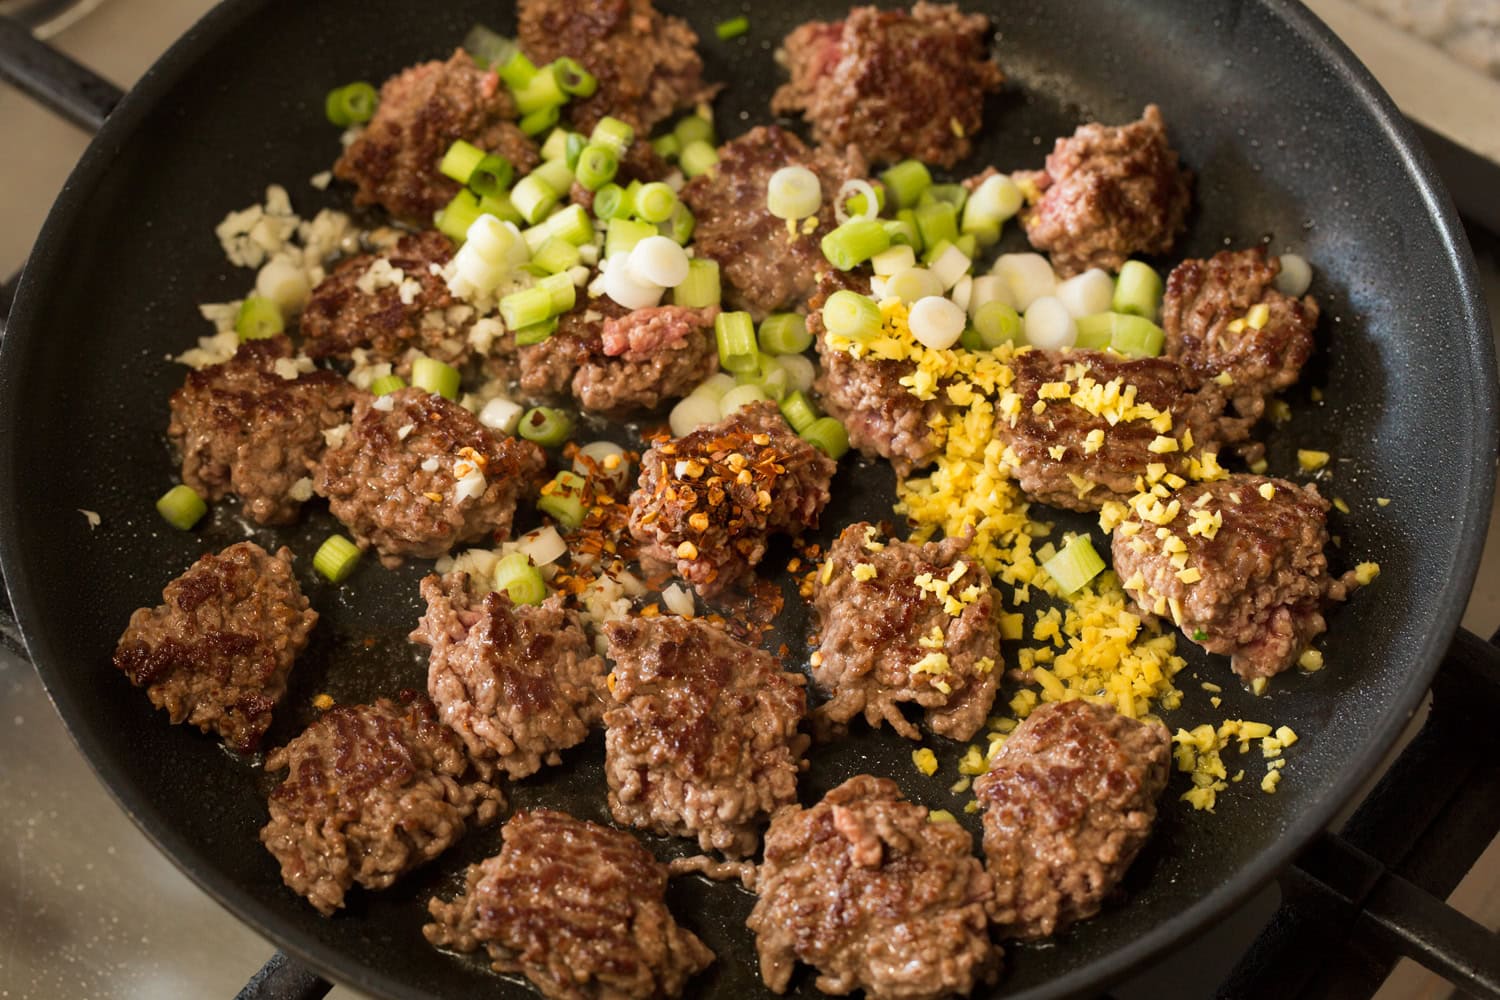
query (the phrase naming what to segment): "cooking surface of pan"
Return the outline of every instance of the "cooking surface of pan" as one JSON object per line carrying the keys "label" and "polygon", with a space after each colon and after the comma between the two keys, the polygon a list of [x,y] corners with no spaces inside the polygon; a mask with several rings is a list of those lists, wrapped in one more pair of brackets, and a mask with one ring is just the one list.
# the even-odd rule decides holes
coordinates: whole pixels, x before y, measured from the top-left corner
{"label": "cooking surface of pan", "polygon": [[[125,809],[208,891],[281,946],[338,979],[380,996],[532,995],[422,941],[427,896],[456,888],[462,867],[499,849],[498,828],[473,832],[457,849],[383,893],[352,892],[349,910],[328,921],[282,886],[276,866],[257,841],[268,783],[262,772],[186,726],[171,726],[108,662],[124,622],[199,554],[246,536],[293,547],[303,586],[322,616],[268,740],[280,744],[307,722],[316,692],[348,702],[425,686],[425,650],[404,640],[421,611],[416,584],[429,562],[386,572],[372,557],[340,588],[316,580],[310,556],[336,524],[319,508],[292,530],[252,530],[224,502],[207,528],[179,534],[151,508],[176,471],[164,438],[168,398],[184,371],[165,359],[208,331],[196,304],[239,298],[253,277],[225,263],[212,228],[226,212],[260,201],[267,183],[285,184],[300,215],[347,204],[347,190],[316,191],[307,181],[338,155],[337,132],[322,119],[323,94],[350,79],[380,80],[413,62],[446,56],[476,20],[509,32],[509,4],[404,5],[244,0],[223,4],[181,41],[123,102],[69,181],[27,270],[0,358],[0,553],[13,603],[42,676],[80,745]],[[1175,145],[1197,176],[1193,216],[1173,259],[1268,241],[1273,252],[1298,251],[1315,264],[1319,352],[1290,396],[1294,419],[1269,435],[1272,472],[1292,475],[1298,446],[1335,456],[1323,493],[1346,500],[1352,513],[1333,517],[1335,571],[1370,558],[1384,567],[1379,581],[1331,612],[1322,673],[1279,677],[1265,699],[1243,693],[1222,659],[1189,654],[1184,707],[1164,716],[1171,728],[1236,717],[1292,726],[1301,736],[1275,796],[1257,791],[1258,755],[1246,757],[1247,780],[1222,796],[1215,816],[1181,804],[1182,775],[1169,788],[1155,834],[1113,906],[1045,947],[1011,948],[997,995],[1058,995],[1094,986],[1175,942],[1241,899],[1283,865],[1357,788],[1416,705],[1456,624],[1478,560],[1494,475],[1494,361],[1463,238],[1390,108],[1344,51],[1302,9],[1278,3],[964,3],[994,10],[1005,90],[990,102],[976,155],[958,169],[1038,167],[1054,139],[1088,118],[1124,123],[1159,102]],[[726,137],[768,119],[768,96],[783,77],[770,53],[795,23],[844,11],[838,3],[757,6],[748,38],[721,44],[711,29],[739,5],[660,3],[699,30],[708,77],[730,83],[715,107]],[[762,996],[745,919],[754,897],[695,877],[675,880],[669,897],[678,916],[720,955],[694,986],[695,996]],[[945,767],[931,780],[913,770],[910,741],[858,727],[847,741],[816,748],[800,796],[808,803],[854,772],[890,775],[917,801],[960,812],[963,800],[946,792],[960,747],[935,740]],[[607,822],[600,735],[553,767],[506,790],[513,808],[547,804]],[[835,481],[824,538],[853,518],[889,519],[893,480],[887,467],[846,458]],[[805,663],[806,616],[794,599],[776,632]],[[661,856],[687,853],[687,842],[646,838]],[[1222,684],[1224,705],[1212,709],[1200,681]],[[810,973],[798,975],[793,995],[816,996]],[[1057,515],[1059,528],[1086,529],[1092,519]],[[93,529],[78,509],[101,515]]]}

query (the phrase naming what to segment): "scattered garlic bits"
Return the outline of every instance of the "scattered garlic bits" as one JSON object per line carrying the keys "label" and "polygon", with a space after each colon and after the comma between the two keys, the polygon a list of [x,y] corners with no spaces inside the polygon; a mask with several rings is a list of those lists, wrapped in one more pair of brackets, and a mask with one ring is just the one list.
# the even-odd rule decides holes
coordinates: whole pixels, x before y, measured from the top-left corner
{"label": "scattered garlic bits", "polygon": [[1297,742],[1298,736],[1291,728],[1282,726],[1273,730],[1270,724],[1227,719],[1216,728],[1206,723],[1189,730],[1179,729],[1173,737],[1176,764],[1179,771],[1191,774],[1194,787],[1180,797],[1195,809],[1213,812],[1218,793],[1227,789],[1229,784],[1243,779],[1244,770],[1239,768],[1231,778],[1223,755],[1237,741],[1239,754],[1246,754],[1253,743],[1258,742],[1266,770],[1260,784],[1261,790],[1271,795],[1275,791],[1286,763],[1282,751]]}

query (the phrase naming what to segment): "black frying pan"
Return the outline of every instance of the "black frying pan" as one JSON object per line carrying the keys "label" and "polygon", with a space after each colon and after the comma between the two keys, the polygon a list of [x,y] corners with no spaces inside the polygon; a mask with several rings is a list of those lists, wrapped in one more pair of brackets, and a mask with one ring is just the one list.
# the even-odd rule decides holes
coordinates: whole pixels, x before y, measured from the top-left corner
{"label": "black frying pan", "polygon": [[[998,995],[1057,995],[1095,988],[1213,921],[1284,867],[1365,780],[1418,703],[1457,625],[1477,564],[1493,486],[1496,408],[1493,353],[1467,247],[1447,201],[1395,110],[1349,53],[1300,7],[1276,2],[993,3],[1008,86],[987,111],[985,140],[971,165],[1036,166],[1054,138],[1088,117],[1122,122],[1161,102],[1175,142],[1200,179],[1184,256],[1265,240],[1316,262],[1321,353],[1292,397],[1295,419],[1271,437],[1271,469],[1290,474],[1297,446],[1324,448],[1337,456],[1327,488],[1355,511],[1333,519],[1339,568],[1372,557],[1386,570],[1378,583],[1332,614],[1324,672],[1278,679],[1269,698],[1254,699],[1227,682],[1223,709],[1211,710],[1198,680],[1227,681],[1226,663],[1199,656],[1180,680],[1188,700],[1169,725],[1244,716],[1293,726],[1302,736],[1275,797],[1237,785],[1212,816],[1183,807],[1176,778],[1151,845],[1130,873],[1123,901],[1044,948],[1012,948]],[[289,953],[331,977],[382,996],[529,995],[470,961],[433,951],[420,938],[424,901],[499,843],[488,829],[386,893],[352,893],[350,911],[327,921],[284,888],[255,835],[265,817],[263,775],[194,731],[168,725],[108,662],[126,618],[202,552],[244,536],[228,504],[192,535],[166,529],[150,506],[174,473],[163,438],[167,398],[183,371],[161,360],[205,331],[194,305],[239,296],[250,277],[225,265],[211,229],[224,212],[257,201],[268,181],[285,182],[303,213],[347,197],[307,186],[338,152],[320,107],[329,87],[445,55],[475,20],[509,30],[508,4],[462,2],[443,5],[235,0],[216,8],[160,61],[113,113],[63,191],[27,268],[0,354],[0,555],[20,630],[61,715],[110,790],[154,841],[209,893]],[[296,549],[303,583],[323,617],[270,738],[279,743],[306,721],[315,691],[349,700],[423,686],[421,653],[402,639],[419,613],[415,584],[425,565],[388,573],[370,559],[342,589],[315,582],[308,557],[333,524],[315,511],[296,530],[252,534]],[[840,13],[838,2],[756,7],[748,40],[717,43],[711,25],[744,9],[740,3],[675,4],[699,29],[710,76],[732,84],[716,107],[728,134],[761,119],[778,76],[770,50],[797,21]],[[762,995],[743,922],[752,897],[690,877],[673,885],[673,907],[721,956],[694,988],[714,997]],[[862,732],[823,751],[801,789],[808,801],[859,769],[889,774],[935,808],[960,804],[912,769],[906,741]],[[598,738],[510,794],[515,806],[554,803],[590,819],[605,819]],[[889,472],[846,459],[827,523],[888,515]],[[76,508],[98,510],[104,523],[92,532]],[[804,618],[794,611],[783,629],[800,637]],[[815,995],[807,975],[794,980],[798,996]],[[665,857],[686,845],[651,840]],[[944,746],[944,775],[961,747]]]}

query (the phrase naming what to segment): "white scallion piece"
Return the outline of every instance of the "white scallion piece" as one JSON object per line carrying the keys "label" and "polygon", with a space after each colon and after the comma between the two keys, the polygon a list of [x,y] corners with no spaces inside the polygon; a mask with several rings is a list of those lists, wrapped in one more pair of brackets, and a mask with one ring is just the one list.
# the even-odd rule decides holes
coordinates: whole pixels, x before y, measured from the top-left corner
{"label": "white scallion piece", "polygon": [[916,301],[910,308],[908,321],[913,337],[924,345],[935,350],[945,350],[958,341],[966,324],[967,317],[964,310],[951,301],[940,296],[929,296]]}
{"label": "white scallion piece", "polygon": [[1019,211],[1024,201],[1024,196],[1018,185],[1007,175],[998,174],[983,181],[970,196],[965,206],[966,218],[971,210],[976,217],[987,218],[1002,222],[1011,218]]}
{"label": "white scallion piece", "polygon": [[[875,190],[867,181],[860,179],[852,179],[845,182],[839,190],[835,204],[835,215],[837,223],[841,225],[849,220],[872,220],[877,218],[879,213],[879,203]],[[847,203],[857,195],[862,195],[864,199],[864,207],[860,212],[851,214],[847,208]]]}
{"label": "white scallion piece", "polygon": [[739,385],[727,392],[719,402],[720,419],[727,419],[741,408],[755,402],[765,401],[770,399],[769,395],[759,385],[749,384]]}
{"label": "white scallion piece", "polygon": [[669,414],[669,425],[674,437],[680,438],[703,426],[717,423],[721,418],[720,401],[710,395],[694,393],[675,404]]}
{"label": "white scallion piece", "polygon": [[967,275],[972,263],[971,259],[955,246],[950,244],[930,265],[930,271],[941,282],[943,290],[948,290],[954,287],[963,277]]}
{"label": "white scallion piece", "polygon": [[487,260],[481,255],[471,249],[471,245],[466,243],[456,254],[454,260],[455,281],[466,283],[481,292],[491,292],[503,282],[510,271],[505,265]]}
{"label": "white scallion piece", "polygon": [[994,273],[1004,278],[1011,294],[1013,307],[1024,313],[1036,299],[1054,294],[1056,283],[1055,273],[1045,257],[1037,253],[1003,254],[996,261]]}
{"label": "white scallion piece", "polygon": [[886,250],[874,255],[870,260],[875,276],[888,277],[908,268],[915,267],[917,263],[915,252],[911,246],[902,244],[894,244]]}
{"label": "white scallion piece", "polygon": [[1014,308],[1012,297],[1005,279],[996,274],[974,276],[967,308],[971,316],[975,314],[984,305],[993,300]]}
{"label": "white scallion piece", "polygon": [[1275,287],[1281,294],[1291,297],[1299,297],[1305,294],[1310,286],[1313,274],[1311,266],[1304,257],[1294,254],[1286,254],[1279,257],[1280,271],[1275,280]]}
{"label": "white scallion piece", "polygon": [[1114,292],[1114,280],[1103,269],[1093,268],[1057,284],[1055,294],[1075,319],[1110,311]]}
{"label": "white scallion piece", "polygon": [[664,290],[660,285],[642,283],[634,277],[628,264],[629,256],[622,252],[612,256],[607,260],[603,274],[603,291],[618,304],[630,310],[651,307],[658,304]]}
{"label": "white scallion piece", "polygon": [[885,292],[888,297],[899,298],[903,303],[911,304],[929,296],[940,296],[944,290],[941,280],[928,269],[910,266],[887,279]]}
{"label": "white scallion piece", "polygon": [[488,401],[479,412],[478,419],[482,425],[509,435],[513,435],[525,408],[514,401],[504,398],[496,398]]}
{"label": "white scallion piece", "polygon": [[567,552],[565,541],[553,526],[549,525],[529,532],[518,539],[514,550],[526,554],[537,567],[544,567],[554,562]]}
{"label": "white scallion piece", "polygon": [[810,359],[802,355],[781,355],[776,358],[777,363],[787,374],[790,388],[806,393],[810,391],[816,376],[816,367]]}
{"label": "white scallion piece", "polygon": [[888,278],[877,275],[872,277],[870,281],[871,297],[878,302],[883,301],[888,298],[891,297],[888,292]]}
{"label": "white scallion piece", "polygon": [[471,224],[466,233],[465,247],[469,247],[484,260],[497,265],[509,262],[514,251],[514,244],[522,239],[519,232],[513,225],[508,225],[487,212],[481,215]]}
{"label": "white scallion piece", "polygon": [[709,377],[692,391],[691,395],[700,395],[711,399],[716,403],[721,399],[725,393],[739,384],[732,375],[725,372],[719,372]]}
{"label": "white scallion piece", "polygon": [[311,288],[305,271],[285,256],[275,256],[261,268],[256,279],[256,293],[276,304],[284,317],[294,316],[300,313],[310,294]]}
{"label": "white scallion piece", "polygon": [[574,461],[574,471],[585,477],[593,474],[602,478],[617,490],[629,483],[630,465],[625,450],[615,443],[601,440],[592,442],[581,447]]}
{"label": "white scallion piece", "polygon": [[1058,349],[1074,345],[1077,339],[1077,329],[1073,318],[1060,300],[1052,296],[1043,296],[1031,302],[1024,315],[1024,331],[1027,343],[1042,349]]}
{"label": "white scallion piece", "polygon": [[470,498],[482,496],[487,488],[487,482],[485,476],[475,467],[471,466],[469,472],[456,480],[454,490],[454,503],[459,504]]}
{"label": "white scallion piece", "polygon": [[696,608],[694,598],[691,593],[676,583],[673,583],[661,592],[663,602],[672,613],[684,618],[693,618]]}
{"label": "white scallion piece", "polygon": [[683,247],[669,237],[657,235],[640,240],[629,253],[628,264],[630,276],[643,286],[652,285],[668,288],[675,287],[687,279],[689,271],[689,259]]}
{"label": "white scallion piece", "polygon": [[950,293],[950,297],[956,305],[967,312],[972,296],[974,278],[966,273],[954,286]]}
{"label": "white scallion piece", "polygon": [[772,174],[767,184],[767,206],[772,215],[780,219],[799,220],[816,214],[822,206],[822,187],[817,175],[810,169],[800,166],[787,166],[779,169]]}

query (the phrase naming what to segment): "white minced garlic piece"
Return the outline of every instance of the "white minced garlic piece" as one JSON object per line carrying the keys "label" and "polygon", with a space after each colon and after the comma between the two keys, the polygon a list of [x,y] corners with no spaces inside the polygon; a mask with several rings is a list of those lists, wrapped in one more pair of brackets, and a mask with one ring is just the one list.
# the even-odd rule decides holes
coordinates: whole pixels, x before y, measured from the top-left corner
{"label": "white minced garlic piece", "polygon": [[1031,302],[1024,315],[1024,333],[1028,344],[1043,349],[1057,349],[1074,345],[1077,340],[1076,324],[1065,305],[1057,297],[1043,296]]}
{"label": "white minced garlic piece", "polygon": [[302,477],[292,484],[287,494],[289,499],[299,502],[305,502],[311,499],[314,492],[312,479],[308,477]]}
{"label": "white minced garlic piece", "polygon": [[394,266],[388,259],[381,257],[374,260],[356,281],[355,287],[361,292],[367,295],[372,295],[383,288],[396,287],[406,278],[403,270]]}
{"label": "white minced garlic piece", "polygon": [[103,521],[100,516],[96,511],[79,508],[78,511],[85,519],[90,529],[97,529]]}
{"label": "white minced garlic piece", "polygon": [[914,338],[925,346],[935,350],[945,350],[958,341],[966,324],[966,313],[951,301],[940,296],[927,296],[916,301],[910,308],[908,323]]}
{"label": "white minced garlic piece", "polygon": [[554,527],[549,525],[529,532],[516,541],[514,550],[526,554],[533,564],[540,568],[554,563],[567,552],[566,543]]}
{"label": "white minced garlic piece", "polygon": [[485,403],[478,414],[478,421],[486,427],[513,435],[525,408],[513,401],[505,398],[494,398]]}
{"label": "white minced garlic piece", "polygon": [[661,592],[663,603],[673,613],[681,617],[689,619],[693,618],[696,610],[696,606],[692,594],[674,582]]}
{"label": "white minced garlic piece", "polygon": [[403,441],[413,433],[416,425],[409,423],[397,429],[398,440]]}
{"label": "white minced garlic piece", "polygon": [[1044,256],[1035,253],[1001,254],[991,271],[1005,279],[1010,292],[1013,307],[1024,313],[1036,299],[1053,295],[1057,284],[1053,268]]}
{"label": "white minced garlic piece", "polygon": [[1287,254],[1279,256],[1280,270],[1275,280],[1275,287],[1281,294],[1295,298],[1304,295],[1310,286],[1313,275],[1311,265],[1304,257],[1294,254]]}
{"label": "white minced garlic piece", "polygon": [[[352,426],[350,423],[345,423],[326,429],[322,432],[325,444],[329,448],[337,448],[342,445]],[[390,399],[388,395],[381,399]]]}
{"label": "white minced garlic piece", "polygon": [[1114,280],[1102,269],[1094,268],[1061,282],[1056,286],[1055,297],[1061,301],[1072,317],[1077,319],[1110,311],[1114,292]]}
{"label": "white minced garlic piece", "polygon": [[295,380],[305,373],[309,373],[315,370],[315,364],[305,355],[300,354],[294,358],[278,358],[273,362],[273,371],[284,380],[291,381]]}
{"label": "white minced garlic piece", "polygon": [[503,325],[497,317],[486,317],[476,321],[470,328],[466,337],[467,343],[477,353],[481,355],[489,355],[494,343],[503,337],[505,331]]}
{"label": "white minced garlic piece", "polygon": [[439,460],[435,457],[430,457],[424,460],[420,467],[422,471],[429,472],[434,472],[439,468],[440,464]]}
{"label": "white minced garlic piece", "polygon": [[455,478],[454,503],[459,504],[470,498],[482,496],[487,488],[486,478],[474,462],[467,460],[460,460],[454,464],[453,473]]}
{"label": "white minced garlic piece", "polygon": [[395,401],[393,394],[386,394],[377,398],[370,404],[372,409],[378,410],[384,412],[389,412],[393,410]]}
{"label": "white minced garlic piece", "polygon": [[230,360],[238,349],[240,341],[234,330],[230,329],[210,336],[198,339],[198,346],[170,359],[198,370]]}

